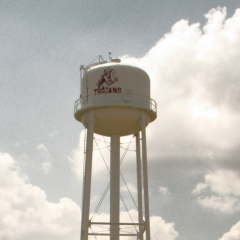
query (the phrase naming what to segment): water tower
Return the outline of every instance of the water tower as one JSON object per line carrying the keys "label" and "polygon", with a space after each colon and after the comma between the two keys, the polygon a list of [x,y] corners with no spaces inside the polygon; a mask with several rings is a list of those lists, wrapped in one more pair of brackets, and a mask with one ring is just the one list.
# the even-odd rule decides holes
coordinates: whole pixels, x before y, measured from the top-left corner
{"label": "water tower", "polygon": [[[137,239],[142,240],[144,235],[146,240],[150,240],[149,204],[147,159],[146,128],[149,123],[155,120],[157,116],[156,111],[157,109],[156,102],[150,98],[150,80],[148,74],[140,68],[123,64],[117,59],[110,59],[110,62],[101,61],[101,56],[99,56],[99,61],[86,67],[81,66],[81,93],[80,97],[75,103],[74,114],[76,119],[84,125],[87,131],[84,178],[82,216],[81,240],[87,240],[90,235],[99,236],[105,235],[110,236],[110,240],[119,240],[120,236],[135,236]],[[94,133],[110,137],[111,141],[110,158],[110,222],[92,222],[89,218],[91,190],[93,141]],[[136,141],[136,159],[138,199],[138,222],[130,223],[120,222],[120,137],[134,134]],[[109,225],[110,230],[108,234],[94,233],[90,232],[89,228],[95,224]],[[138,230],[136,234],[122,233],[118,230],[123,226],[137,226]]]}

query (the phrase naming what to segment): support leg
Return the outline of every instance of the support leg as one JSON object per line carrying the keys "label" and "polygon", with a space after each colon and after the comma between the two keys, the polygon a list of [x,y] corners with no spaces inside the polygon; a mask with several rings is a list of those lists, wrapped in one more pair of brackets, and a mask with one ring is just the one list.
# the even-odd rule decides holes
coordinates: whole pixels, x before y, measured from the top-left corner
{"label": "support leg", "polygon": [[148,177],[147,158],[147,153],[146,134],[146,118],[145,113],[146,112],[142,111],[141,122],[142,141],[142,154],[143,168],[143,172],[144,184],[143,182],[144,192],[145,218],[146,239],[146,240],[150,240],[150,223],[149,204],[148,185]]}
{"label": "support leg", "polygon": [[[143,222],[142,207],[142,185],[141,168],[141,162],[140,145],[140,140],[139,133],[137,133],[136,136],[136,156],[137,174],[137,180],[138,198],[138,222],[141,223]],[[140,235],[138,239],[141,240],[143,240],[143,227],[141,226],[139,226],[139,229]]]}
{"label": "support leg", "polygon": [[94,120],[94,112],[92,109],[89,115],[88,125],[87,138],[87,142],[86,157],[85,176],[84,196],[84,206],[82,219],[83,223],[82,226],[83,226],[81,238],[83,240],[88,240],[89,219],[90,203],[91,189],[91,185],[92,165],[92,158],[93,144],[93,140]]}

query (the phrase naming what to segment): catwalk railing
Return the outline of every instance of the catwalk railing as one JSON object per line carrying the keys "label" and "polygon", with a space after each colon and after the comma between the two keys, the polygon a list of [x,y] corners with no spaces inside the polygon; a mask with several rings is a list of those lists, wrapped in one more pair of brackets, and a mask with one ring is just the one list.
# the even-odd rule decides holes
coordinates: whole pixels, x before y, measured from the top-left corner
{"label": "catwalk railing", "polygon": [[152,99],[148,97],[140,95],[129,93],[119,94],[115,94],[109,93],[106,93],[102,94],[97,94],[80,97],[75,103],[74,108],[74,114],[79,110],[81,110],[93,107],[121,106],[122,107],[126,106],[130,107],[134,107],[142,109],[150,110],[156,113],[157,113],[157,103]]}

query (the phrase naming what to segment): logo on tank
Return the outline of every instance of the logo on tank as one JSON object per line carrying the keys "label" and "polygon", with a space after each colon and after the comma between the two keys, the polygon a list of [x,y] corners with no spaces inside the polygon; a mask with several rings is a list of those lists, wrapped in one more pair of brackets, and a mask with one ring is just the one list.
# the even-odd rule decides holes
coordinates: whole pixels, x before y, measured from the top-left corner
{"label": "logo on tank", "polygon": [[117,82],[118,82],[118,79],[116,75],[117,74],[116,70],[108,68],[106,68],[105,70],[104,68],[104,72],[101,76],[96,85],[97,85],[98,88],[96,89],[94,89],[95,95],[99,94],[114,93],[121,93],[121,88],[119,87],[110,86],[112,85]]}

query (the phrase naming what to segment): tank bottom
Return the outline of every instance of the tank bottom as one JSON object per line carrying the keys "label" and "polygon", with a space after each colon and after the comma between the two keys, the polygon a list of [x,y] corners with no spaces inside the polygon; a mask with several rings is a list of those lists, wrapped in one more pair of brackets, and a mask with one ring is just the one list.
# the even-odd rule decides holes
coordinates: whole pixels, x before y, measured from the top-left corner
{"label": "tank bottom", "polygon": [[[89,109],[80,115],[80,119],[78,117],[76,112],[75,117],[79,122],[80,120],[86,128],[88,127],[88,122],[90,111],[92,109],[94,109],[94,133],[106,136],[110,136],[113,134],[117,134],[123,136],[134,134],[141,130],[141,126],[140,122],[141,118],[141,114],[143,110],[139,108],[127,107],[118,107],[114,107],[94,108]],[[150,120],[150,116],[146,113],[146,125],[145,127],[149,124]]]}

